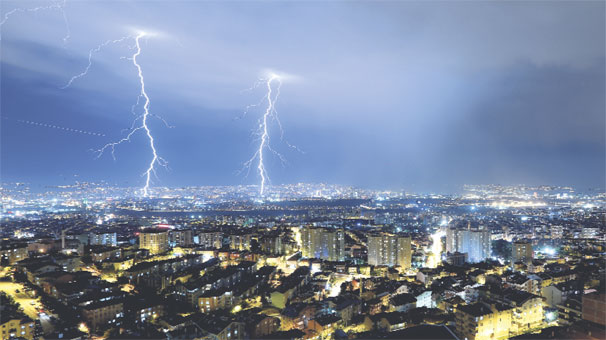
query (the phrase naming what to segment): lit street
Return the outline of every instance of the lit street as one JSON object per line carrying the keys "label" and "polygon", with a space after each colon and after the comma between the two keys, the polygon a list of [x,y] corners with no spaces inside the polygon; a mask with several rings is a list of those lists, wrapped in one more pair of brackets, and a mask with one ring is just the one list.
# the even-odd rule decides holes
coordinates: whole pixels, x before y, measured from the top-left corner
{"label": "lit street", "polygon": [[[0,282],[0,290],[13,297],[16,303],[20,305],[26,315],[34,320],[40,319],[43,330],[45,334],[51,333],[54,329],[49,315],[45,314],[39,317],[38,313],[40,309],[44,309],[47,314],[48,312],[41,303],[39,298],[31,298],[25,290],[25,286],[19,283],[11,282]],[[15,292],[19,289],[19,293]]]}
{"label": "lit street", "polygon": [[285,339],[300,340],[424,339],[453,340],[606,339],[606,11],[606,1],[245,1],[150,1],[0,0],[0,99],[0,225],[0,340],[206,339],[211,340]]}

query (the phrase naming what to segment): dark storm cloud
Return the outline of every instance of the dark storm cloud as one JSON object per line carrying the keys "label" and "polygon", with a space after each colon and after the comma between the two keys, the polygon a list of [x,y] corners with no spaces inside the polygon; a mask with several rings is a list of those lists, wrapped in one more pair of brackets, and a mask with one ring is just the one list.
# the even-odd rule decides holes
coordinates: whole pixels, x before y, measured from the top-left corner
{"label": "dark storm cloud", "polygon": [[[52,12],[12,17],[3,27],[2,52],[2,113],[40,119],[52,119],[82,127],[95,126],[114,138],[131,122],[130,106],[137,95],[137,76],[130,61],[121,58],[133,52],[122,46],[112,46],[95,55],[91,73],[63,92],[57,88],[86,66],[87,51],[101,42],[144,29],[158,33],[144,44],[141,59],[154,112],[162,114],[176,128],[167,130],[160,122],[153,122],[160,153],[171,162],[172,173],[161,173],[160,185],[254,183],[256,178],[243,179],[233,176],[254,149],[249,137],[258,112],[236,121],[245,106],[258,101],[262,92],[244,92],[266,68],[294,74],[293,81],[285,81],[278,108],[289,141],[306,151],[299,154],[273,140],[291,161],[284,169],[275,158],[270,160],[270,172],[275,182],[324,181],[367,186],[439,189],[465,183],[541,183],[604,186],[604,2],[250,2],[68,2],[67,12],[73,38],[63,47],[64,28],[60,14]],[[2,177],[19,179],[25,166],[29,177],[53,181],[43,167],[50,147],[61,151],[62,162],[52,164],[53,173],[76,173],[98,179],[136,182],[147,155],[142,138],[118,151],[133,157],[95,160],[79,144],[93,149],[108,140],[49,138],[41,147],[36,130],[4,123],[2,127]],[[3,2],[3,11],[16,6],[27,6],[28,2]]]}
{"label": "dark storm cloud", "polygon": [[604,174],[606,170],[604,128],[606,124],[603,108],[605,91],[604,62],[598,62],[594,67],[581,70],[576,70],[568,66],[549,66],[541,67],[526,63],[513,64],[505,73],[493,78],[489,82],[490,91],[477,100],[476,105],[452,127],[449,137],[456,142],[446,146],[440,154],[455,171],[456,176],[470,182],[474,178],[485,183],[496,182],[506,183],[527,182],[564,183],[573,181],[578,185],[588,186],[595,185],[604,186]]}

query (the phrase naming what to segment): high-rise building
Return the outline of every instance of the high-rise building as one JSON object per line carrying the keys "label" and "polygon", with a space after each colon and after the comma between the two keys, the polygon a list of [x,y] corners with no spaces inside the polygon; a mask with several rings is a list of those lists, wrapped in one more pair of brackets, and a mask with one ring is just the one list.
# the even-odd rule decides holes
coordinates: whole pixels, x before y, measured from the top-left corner
{"label": "high-rise building", "polygon": [[191,229],[178,229],[174,230],[169,231],[169,242],[171,246],[189,246],[193,244],[193,240],[192,231]]}
{"label": "high-rise building", "polygon": [[533,259],[533,253],[532,244],[527,241],[517,241],[513,243],[512,250],[512,263],[522,262],[525,263],[530,263]]}
{"label": "high-rise building", "polygon": [[411,262],[411,238],[403,236],[386,233],[381,233],[379,234],[369,235],[367,244],[368,248],[368,264],[373,265],[400,266],[405,269],[410,268]]}
{"label": "high-rise building", "polygon": [[252,234],[244,233],[246,234],[238,234],[230,235],[230,247],[231,249],[243,251],[244,250],[250,250],[252,237]]}
{"label": "high-rise building", "polygon": [[606,297],[603,293],[593,292],[595,293],[586,294],[582,296],[582,318],[589,321],[605,326],[606,324]]}
{"label": "high-rise building", "polygon": [[168,230],[156,229],[147,229],[140,232],[139,237],[139,249],[148,249],[151,254],[158,254],[166,251],[169,249],[168,238]]}
{"label": "high-rise building", "polygon": [[223,242],[223,233],[219,231],[214,231],[210,232],[203,232],[198,235],[198,242],[203,248],[208,249],[221,249]]}
{"label": "high-rise building", "polygon": [[397,250],[396,265],[397,265],[406,270],[411,269],[411,260],[412,256],[411,245],[411,237],[401,235],[397,237]]}
{"label": "high-rise building", "polygon": [[264,252],[276,255],[280,255],[284,253],[284,247],[282,241],[282,236],[279,234],[269,234],[271,235],[266,235],[260,238],[260,244],[261,248]]}
{"label": "high-rise building", "polygon": [[469,228],[449,228],[447,231],[447,236],[446,251],[450,253],[460,252],[461,253],[467,253],[468,262],[480,262],[490,257],[491,249],[491,244],[490,231],[486,229],[473,229]]}
{"label": "high-rise building", "polygon": [[344,229],[332,228],[306,227],[301,229],[302,251],[302,256],[309,258],[318,258],[333,261],[343,261],[345,258],[345,238]]}
{"label": "high-rise building", "polygon": [[117,233],[108,231],[102,231],[94,231],[89,235],[90,245],[116,246],[117,246]]}

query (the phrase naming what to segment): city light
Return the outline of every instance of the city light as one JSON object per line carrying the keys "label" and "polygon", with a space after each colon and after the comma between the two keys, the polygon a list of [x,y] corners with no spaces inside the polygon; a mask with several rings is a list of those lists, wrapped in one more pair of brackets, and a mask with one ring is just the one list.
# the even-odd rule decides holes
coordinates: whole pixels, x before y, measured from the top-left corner
{"label": "city light", "polygon": [[[132,108],[133,114],[135,114],[135,109],[139,106],[141,98],[143,101],[143,113],[138,115],[133,121],[128,133],[126,136],[115,142],[108,143],[96,151],[98,159],[109,149],[112,157],[115,161],[115,149],[118,145],[131,141],[131,137],[138,131],[143,131],[148,140],[152,156],[148,166],[143,174],[145,178],[145,183],[141,191],[144,197],[148,197],[150,193],[151,178],[152,174],[156,175],[156,170],[157,166],[167,167],[168,162],[158,155],[155,141],[148,124],[149,119],[151,114],[149,108],[151,102],[146,90],[144,77],[141,65],[139,64],[138,59],[142,52],[141,45],[141,39],[149,37],[156,34],[150,34],[144,31],[138,30],[136,35],[129,35],[113,40],[107,40],[89,51],[88,56],[88,63],[84,70],[78,74],[71,77],[65,85],[60,89],[66,89],[72,86],[75,81],[87,75],[92,67],[92,60],[93,56],[109,45],[119,44],[130,40],[134,40],[134,47],[135,51],[129,59],[137,70],[138,79],[140,84],[140,89],[136,103]],[[156,117],[166,123],[163,119],[156,115],[153,116]]]}
{"label": "city light", "polygon": [[427,267],[432,268],[436,268],[441,262],[441,258],[443,249],[442,244],[441,238],[446,235],[443,230],[439,230],[432,234],[431,237],[432,242],[429,255],[427,258]]}
{"label": "city light", "polygon": [[542,249],[542,251],[543,253],[548,255],[550,256],[554,256],[556,254],[556,250],[554,248],[550,247],[546,247]]}
{"label": "city light", "polygon": [[78,329],[80,331],[86,333],[90,333],[90,330],[86,324],[86,323],[83,322],[79,324]]}
{"label": "city light", "polygon": [[[0,340],[77,339],[361,339],[585,339],[605,337],[606,197],[603,172],[604,136],[604,3],[589,1],[500,3],[432,2],[430,7],[407,1],[310,4],[304,1],[259,3],[179,1],[130,1],[10,0],[0,6],[1,72],[0,229]],[[284,131],[289,132],[306,153],[288,142]],[[174,128],[158,115],[166,113],[178,124]],[[172,169],[161,155],[170,155]]]}
{"label": "city light", "polygon": [[549,322],[553,322],[557,320],[557,313],[553,312],[547,312],[545,316],[546,316],[546,322],[551,323]]}

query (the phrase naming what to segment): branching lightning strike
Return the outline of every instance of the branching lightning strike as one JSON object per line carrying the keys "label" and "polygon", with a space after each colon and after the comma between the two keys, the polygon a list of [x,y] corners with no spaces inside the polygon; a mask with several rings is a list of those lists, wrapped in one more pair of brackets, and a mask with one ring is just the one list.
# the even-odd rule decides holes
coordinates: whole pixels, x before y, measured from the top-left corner
{"label": "branching lightning strike", "polygon": [[141,88],[139,98],[142,96],[146,99],[143,107],[144,111],[142,118],[142,123],[141,125],[145,131],[150,143],[150,147],[152,150],[153,157],[145,173],[146,179],[146,183],[143,189],[144,195],[147,198],[150,182],[151,172],[155,173],[155,165],[167,166],[167,162],[165,160],[158,156],[155,146],[155,141],[147,125],[147,121],[149,114],[149,110],[150,100],[145,90],[145,84],[141,66],[137,63],[137,57],[141,54],[140,40],[146,33],[140,33],[136,38],[136,44],[137,50],[132,58],[133,64],[137,67]]}
{"label": "branching lightning strike", "polygon": [[70,78],[65,85],[60,88],[65,89],[71,86],[74,81],[78,79],[87,75],[92,65],[92,59],[94,54],[99,52],[105,47],[110,44],[116,44],[132,38],[134,37],[129,35],[130,36],[125,36],[121,38],[113,40],[108,40],[99,45],[93,49],[89,50],[88,60],[88,64],[84,70],[80,73]]}
{"label": "branching lightning strike", "polygon": [[[270,145],[270,140],[269,125],[271,121],[276,121],[280,131],[280,137],[283,141],[283,129],[277,114],[276,107],[276,102],[280,94],[282,83],[282,76],[272,73],[266,78],[261,79],[252,87],[254,88],[262,84],[266,85],[266,94],[262,101],[265,101],[267,106],[261,118],[256,132],[259,142],[259,147],[250,159],[244,163],[244,169],[248,169],[248,173],[253,164],[257,160],[256,169],[260,178],[259,194],[262,198],[265,195],[266,187],[270,180],[265,163],[265,156],[264,151],[268,150],[277,156],[284,165],[287,160]],[[258,104],[247,106],[245,113],[252,107],[258,106]],[[287,143],[287,145],[296,149],[297,148]]]}
{"label": "branching lightning strike", "polygon": [[63,43],[66,45],[71,36],[71,32],[69,22],[66,15],[65,8],[67,0],[62,1],[53,1],[52,5],[34,7],[32,8],[15,8],[5,13],[0,23],[0,41],[2,38],[1,29],[4,24],[8,21],[10,17],[17,13],[31,13],[46,10],[56,9],[60,11],[62,15],[65,25],[66,30],[66,34],[63,38]]}
{"label": "branching lightning strike", "polygon": [[135,43],[132,47],[135,51],[133,55],[127,59],[131,61],[136,68],[140,85],[140,92],[134,105],[131,110],[135,114],[135,109],[140,103],[141,99],[144,99],[143,108],[143,113],[137,116],[133,121],[129,133],[123,138],[117,141],[106,144],[101,148],[96,150],[97,158],[101,157],[108,149],[111,150],[112,157],[115,161],[115,147],[125,142],[130,142],[133,135],[138,131],[143,130],[146,136],[149,141],[149,145],[152,152],[152,158],[146,170],[143,174],[145,178],[145,184],[142,191],[144,197],[148,197],[152,174],[156,175],[156,165],[166,167],[167,163],[163,158],[158,155],[155,144],[155,141],[148,125],[148,118],[151,116],[156,117],[170,127],[161,117],[151,114],[149,110],[150,100],[145,88],[145,83],[142,68],[137,59],[140,55],[142,51],[141,46],[141,39],[146,36],[146,32],[141,32],[135,36],[127,36],[114,40],[108,40],[93,49],[89,51],[88,64],[86,68],[80,73],[71,78],[62,89],[66,89],[72,85],[74,81],[87,75],[92,65],[92,60],[93,54],[98,52],[105,46],[122,42],[129,39],[134,39]]}

